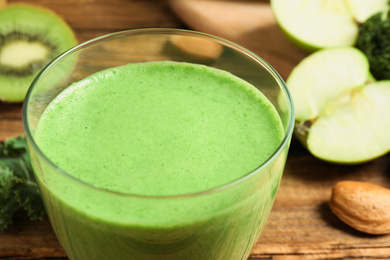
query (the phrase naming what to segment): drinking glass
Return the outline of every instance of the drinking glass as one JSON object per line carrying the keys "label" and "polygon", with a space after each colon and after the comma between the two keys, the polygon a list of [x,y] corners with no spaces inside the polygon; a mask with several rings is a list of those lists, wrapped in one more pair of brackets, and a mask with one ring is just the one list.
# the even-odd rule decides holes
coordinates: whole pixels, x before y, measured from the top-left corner
{"label": "drinking glass", "polygon": [[[36,178],[49,219],[61,245],[70,259],[183,259],[210,260],[247,259],[256,243],[269,215],[277,192],[284,168],[292,133],[294,121],[294,111],[291,97],[283,80],[273,68],[262,59],[248,50],[232,42],[203,33],[178,29],[163,29],[138,29],[119,32],[103,36],[83,43],[67,51],[55,59],[43,69],[33,82],[26,96],[23,108],[23,122]],[[225,70],[250,83],[261,91],[275,107],[283,125],[284,137],[279,146],[267,160],[251,172],[244,172],[240,179],[213,189],[192,194],[169,196],[146,196],[120,193],[100,188],[76,178],[72,174],[61,169],[46,156],[34,139],[34,131],[42,113],[54,98],[69,85],[101,70],[130,63],[157,61],[164,60],[195,63]],[[163,216],[157,217],[161,211],[168,213]]]}

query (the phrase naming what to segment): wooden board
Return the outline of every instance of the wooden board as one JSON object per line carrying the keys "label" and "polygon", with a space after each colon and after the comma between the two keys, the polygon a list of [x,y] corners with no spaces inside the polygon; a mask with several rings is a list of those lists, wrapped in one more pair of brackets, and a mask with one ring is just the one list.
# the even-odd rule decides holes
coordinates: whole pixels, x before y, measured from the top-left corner
{"label": "wooden board", "polygon": [[[368,235],[357,231],[344,224],[331,212],[328,203],[332,186],[338,181],[347,179],[365,181],[390,187],[390,155],[388,154],[374,161],[360,165],[352,166],[333,165],[315,159],[294,139],[292,143],[284,174],[273,209],[261,236],[249,259],[297,260],[302,259],[390,259],[390,235],[378,236]],[[220,36],[239,43],[268,61],[285,79],[293,67],[306,54],[292,45],[284,36],[275,22],[268,1],[215,1],[195,0],[200,4],[214,4],[214,8],[203,8],[201,21],[210,21],[210,17],[216,17],[215,11],[224,8],[224,15],[217,20],[220,24],[208,22],[202,27],[198,27],[175,9],[170,9],[171,1],[139,0],[65,0],[60,1],[44,0],[24,0],[28,2],[46,6],[58,12],[75,30],[80,42],[108,33],[120,30],[145,27],[167,27],[195,29]],[[67,259],[56,238],[47,219],[42,222],[30,222],[22,212],[17,214],[14,226],[0,233],[0,259]],[[0,140],[23,133],[21,118],[21,104],[8,104],[0,102]],[[196,10],[197,6],[187,7],[188,13]],[[237,27],[239,16],[246,21]],[[255,18],[260,15],[258,23]],[[234,30],[228,30],[236,25]],[[7,2],[19,2],[13,0]]]}

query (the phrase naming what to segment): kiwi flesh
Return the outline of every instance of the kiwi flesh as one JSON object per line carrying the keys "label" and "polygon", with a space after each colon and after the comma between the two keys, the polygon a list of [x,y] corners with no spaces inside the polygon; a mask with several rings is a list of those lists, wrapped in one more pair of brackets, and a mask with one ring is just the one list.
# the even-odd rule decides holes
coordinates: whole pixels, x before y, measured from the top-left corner
{"label": "kiwi flesh", "polygon": [[31,83],[43,67],[60,54],[76,45],[77,41],[74,32],[66,22],[51,10],[42,7],[25,4],[10,4],[0,10],[0,100],[10,102],[22,102]]}

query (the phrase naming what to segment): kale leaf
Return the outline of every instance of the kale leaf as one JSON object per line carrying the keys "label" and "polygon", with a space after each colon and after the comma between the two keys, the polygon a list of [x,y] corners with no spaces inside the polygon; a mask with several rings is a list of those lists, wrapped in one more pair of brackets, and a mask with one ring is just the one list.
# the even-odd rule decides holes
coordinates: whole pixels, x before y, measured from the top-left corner
{"label": "kale leaf", "polygon": [[369,61],[370,70],[375,79],[379,80],[390,79],[390,17],[389,13],[380,13],[374,14],[374,15],[367,19],[359,29],[359,34],[355,45],[359,49],[366,55]]}
{"label": "kale leaf", "polygon": [[8,139],[3,143],[0,143],[0,230],[3,230],[13,224],[13,216],[15,212],[21,209],[24,209],[31,220],[41,220],[45,212],[38,188],[34,176],[28,151],[27,143],[25,138],[21,136]]}

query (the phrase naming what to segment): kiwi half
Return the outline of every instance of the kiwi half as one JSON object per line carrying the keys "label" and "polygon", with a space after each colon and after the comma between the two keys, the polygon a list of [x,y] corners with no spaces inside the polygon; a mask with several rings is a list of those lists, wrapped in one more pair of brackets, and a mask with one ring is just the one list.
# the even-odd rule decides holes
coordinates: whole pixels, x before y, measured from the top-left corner
{"label": "kiwi half", "polygon": [[73,31],[66,22],[51,10],[41,7],[24,4],[12,4],[0,9],[0,100],[11,102],[19,102],[23,101],[27,91],[33,80],[42,68],[58,55],[76,45],[77,41]]}

